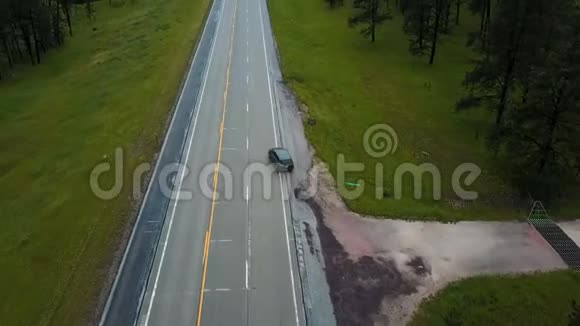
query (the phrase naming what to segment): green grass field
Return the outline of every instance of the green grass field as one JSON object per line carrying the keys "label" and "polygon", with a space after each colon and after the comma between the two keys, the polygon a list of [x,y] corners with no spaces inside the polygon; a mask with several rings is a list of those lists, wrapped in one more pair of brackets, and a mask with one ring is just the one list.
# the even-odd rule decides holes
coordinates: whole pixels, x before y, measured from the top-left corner
{"label": "green grass field", "polygon": [[91,24],[85,19],[83,8],[78,8],[74,26],[74,37],[68,38],[64,47],[50,52],[41,65],[19,67],[8,80],[0,82],[0,190],[1,224],[0,233],[0,325],[83,325],[93,318],[97,301],[115,249],[134,209],[131,199],[130,172],[125,177],[126,182],[121,195],[113,201],[102,201],[92,194],[89,187],[89,175],[92,167],[112,156],[116,147],[124,147],[126,172],[141,162],[150,162],[160,146],[166,123],[191,52],[202,26],[209,0],[139,0],[110,8],[105,1],[96,3],[96,19]]}
{"label": "green grass field", "polygon": [[[323,0],[270,0],[270,8],[285,80],[307,107],[310,117],[316,120],[314,126],[306,124],[306,132],[319,157],[328,164],[336,178],[337,154],[344,153],[347,162],[364,162],[367,169],[363,172],[346,174],[346,181],[364,180],[365,190],[361,198],[346,201],[353,210],[365,214],[423,219],[448,220],[496,220],[525,218],[528,208],[519,201],[502,168],[485,146],[485,136],[492,120],[491,113],[484,110],[456,113],[453,106],[463,92],[461,84],[465,73],[471,67],[475,54],[465,46],[467,32],[478,28],[476,19],[464,13],[461,25],[442,38],[435,64],[431,66],[427,65],[428,58],[412,57],[408,51],[408,40],[402,29],[402,18],[394,8],[394,19],[386,22],[379,28],[376,44],[372,43],[347,26],[347,19],[351,12],[349,8],[330,10]],[[403,178],[403,200],[394,200],[393,176],[397,166],[405,162],[435,164],[441,172],[443,200],[432,200],[432,178],[424,178],[423,199],[417,201],[413,197],[412,178]],[[367,155],[362,145],[364,130],[376,123],[387,123],[395,129],[400,143],[396,153],[377,160]],[[476,163],[484,171],[469,190],[478,190],[479,198],[474,202],[460,202],[451,187],[452,173],[457,166],[465,162]],[[560,217],[578,217],[577,194],[559,207],[551,207],[551,213]],[[375,165],[378,161],[384,164],[384,199],[375,199]]]}
{"label": "green grass field", "polygon": [[[308,110],[308,117],[316,120],[315,125],[305,124],[306,132],[319,157],[328,164],[336,178],[337,155],[343,153],[348,162],[363,162],[367,166],[365,172],[348,174],[346,181],[364,180],[366,186],[362,198],[346,201],[352,209],[365,214],[440,220],[488,220],[523,219],[528,212],[525,206],[517,203],[514,191],[507,181],[509,177],[485,146],[485,135],[493,116],[483,110],[455,114],[453,105],[463,92],[461,84],[465,72],[470,69],[475,54],[464,46],[467,32],[478,28],[476,19],[464,14],[461,25],[443,38],[434,66],[429,66],[426,58],[417,58],[409,55],[407,38],[402,31],[402,18],[396,13],[394,18],[380,27],[377,41],[374,45],[346,25],[350,8],[330,10],[323,0],[270,0],[270,9],[285,80]],[[411,325],[526,325],[566,325],[572,299],[580,300],[580,274],[569,271],[516,276],[486,276],[467,279],[453,284],[422,304]],[[395,200],[391,196],[381,200],[374,199],[374,167],[377,161],[385,165],[386,193],[392,195],[393,173],[398,165],[405,162],[418,163],[430,162],[439,167],[442,177],[443,201],[430,200],[432,182],[425,180],[424,200],[413,200],[410,180],[404,179],[404,200]],[[366,128],[377,123],[387,123],[397,131],[400,147],[395,154],[377,160],[366,154],[361,141]],[[455,196],[451,188],[451,172],[462,162],[474,162],[484,170],[474,185],[480,196],[475,203],[460,207],[453,203]],[[578,191],[554,207],[549,212],[560,217],[578,217]]]}
{"label": "green grass field", "polygon": [[571,303],[573,299],[580,304],[580,274],[572,271],[560,271],[543,274],[535,274],[520,276],[485,276],[471,278],[453,283],[436,295],[423,301],[409,326],[420,326],[469,325],[473,326],[508,325],[519,326],[568,325],[568,316],[572,309]]}

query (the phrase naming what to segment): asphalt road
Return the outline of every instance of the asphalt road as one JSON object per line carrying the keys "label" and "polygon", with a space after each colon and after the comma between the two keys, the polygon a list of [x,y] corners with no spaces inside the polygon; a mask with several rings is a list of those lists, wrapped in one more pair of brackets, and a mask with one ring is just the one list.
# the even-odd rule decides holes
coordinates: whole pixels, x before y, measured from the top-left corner
{"label": "asphalt road", "polygon": [[[213,10],[219,10],[219,19],[184,149],[183,161],[188,169],[175,175],[176,197],[186,197],[191,193],[192,199],[171,199],[156,252],[155,259],[139,311],[138,324],[147,326],[236,325],[305,325],[288,200],[288,177],[274,172],[267,159],[267,149],[282,146],[270,72],[270,57],[274,52],[265,0],[226,0],[215,3]],[[248,181],[243,178],[248,175],[248,166],[267,172],[265,179],[258,173]]]}

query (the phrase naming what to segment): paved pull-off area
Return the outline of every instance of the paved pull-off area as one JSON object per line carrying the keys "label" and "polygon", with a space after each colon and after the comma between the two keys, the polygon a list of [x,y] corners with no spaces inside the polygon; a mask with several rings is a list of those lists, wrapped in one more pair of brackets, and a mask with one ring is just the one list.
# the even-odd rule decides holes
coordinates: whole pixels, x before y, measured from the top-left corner
{"label": "paved pull-off area", "polygon": [[[191,113],[185,128],[186,132],[181,161],[188,168],[175,174],[173,197],[168,203],[165,217],[158,229],[158,242],[151,248],[134,248],[143,233],[155,233],[140,225],[148,223],[140,216],[102,320],[111,325],[128,322],[132,314],[120,312],[120,307],[136,305],[136,324],[148,326],[235,325],[305,325],[305,319],[289,204],[288,180],[286,175],[276,173],[268,163],[268,148],[283,146],[279,129],[278,114],[270,69],[275,51],[265,0],[215,0],[212,6],[200,45],[201,50],[207,37],[212,35],[203,73],[197,78],[188,73],[176,111],[182,110],[185,104]],[[129,275],[134,265],[132,252],[138,249],[152,252],[154,258],[148,278],[139,281],[139,275]],[[257,172],[249,183],[243,181],[246,168],[251,165],[265,167],[272,180],[266,184]],[[142,284],[137,300],[119,298],[134,296],[125,284],[132,283]],[[184,125],[183,121],[173,121],[169,133],[179,124]],[[269,198],[264,197],[266,185],[271,186]],[[188,94],[198,89],[197,99]],[[196,68],[198,56],[191,65]],[[191,200],[182,197],[192,194]]]}

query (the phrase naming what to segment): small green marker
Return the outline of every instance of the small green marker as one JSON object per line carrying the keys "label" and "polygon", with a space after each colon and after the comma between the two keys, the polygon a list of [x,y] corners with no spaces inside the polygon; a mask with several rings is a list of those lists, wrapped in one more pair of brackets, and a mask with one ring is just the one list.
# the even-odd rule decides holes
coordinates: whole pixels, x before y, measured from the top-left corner
{"label": "small green marker", "polygon": [[359,187],[360,185],[359,183],[347,182],[344,184],[348,186]]}

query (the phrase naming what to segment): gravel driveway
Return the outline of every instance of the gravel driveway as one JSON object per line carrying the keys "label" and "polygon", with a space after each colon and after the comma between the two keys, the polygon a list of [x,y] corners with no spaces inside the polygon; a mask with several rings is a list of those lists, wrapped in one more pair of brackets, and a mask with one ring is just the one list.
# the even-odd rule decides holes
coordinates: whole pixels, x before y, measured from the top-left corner
{"label": "gravel driveway", "polygon": [[[525,222],[460,222],[452,225],[434,222],[410,222],[398,220],[364,217],[349,211],[334,189],[334,181],[322,163],[316,163],[310,172],[318,178],[311,178],[310,186],[318,185],[314,196],[307,198],[308,188],[298,193],[309,205],[317,219],[317,228],[326,266],[326,275],[338,325],[405,325],[422,299],[442,288],[451,281],[478,274],[547,271],[567,267],[562,260],[536,231]],[[576,241],[580,241],[580,221],[562,223],[563,229]]]}

